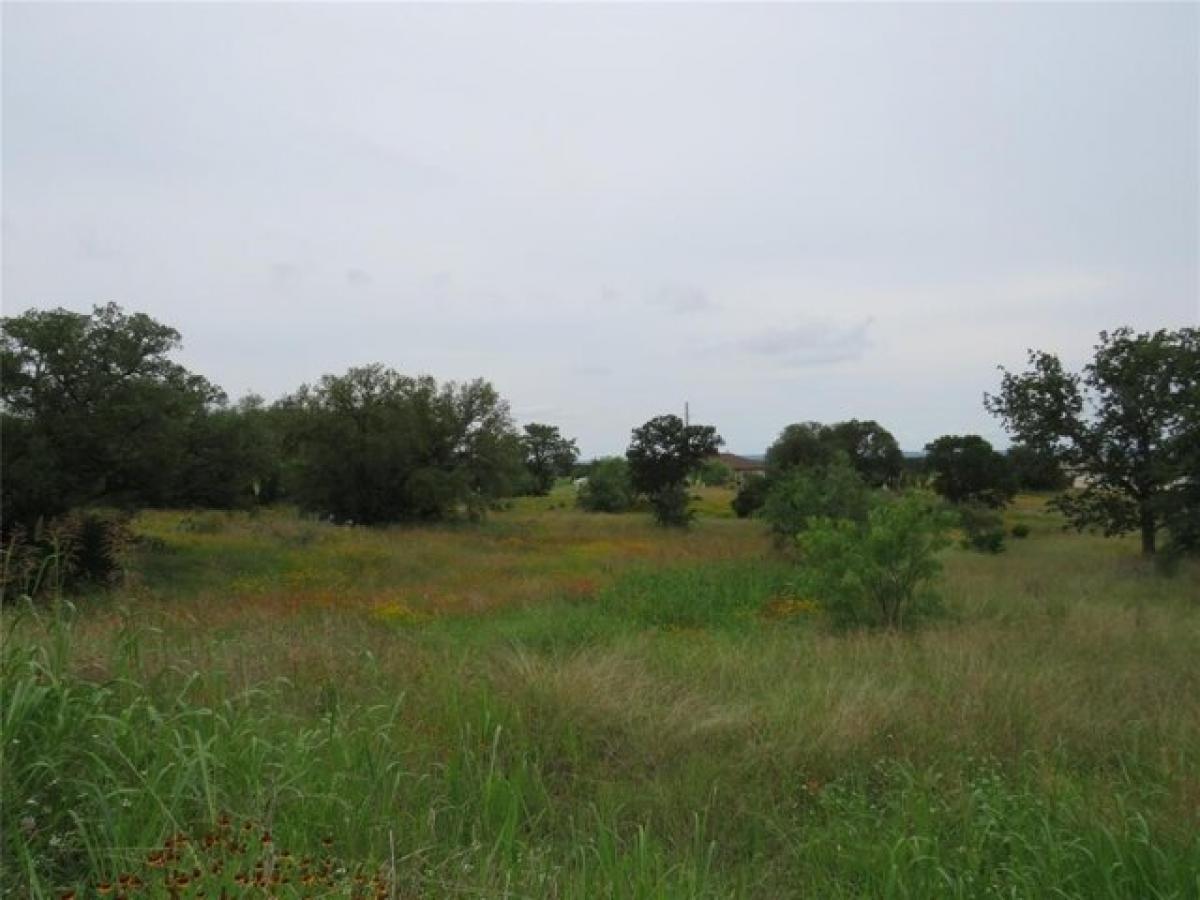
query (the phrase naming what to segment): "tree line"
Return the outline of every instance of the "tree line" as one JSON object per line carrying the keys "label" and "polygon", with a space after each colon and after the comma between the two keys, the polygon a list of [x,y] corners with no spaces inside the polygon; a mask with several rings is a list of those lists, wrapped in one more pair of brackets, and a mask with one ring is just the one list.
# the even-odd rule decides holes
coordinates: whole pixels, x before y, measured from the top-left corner
{"label": "tree line", "polygon": [[169,358],[182,342],[177,330],[109,303],[85,315],[62,310],[34,311],[4,320],[0,342],[5,528],[26,527],[78,508],[164,506],[236,508],[287,498],[312,511],[339,520],[366,524],[477,515],[493,499],[516,492],[546,491],[556,473],[569,471],[578,451],[551,426],[532,424],[518,432],[506,403],[486,380],[440,384],[429,376],[409,377],[381,365],[363,366],[304,385],[271,405],[253,395],[231,404],[220,388]]}
{"label": "tree line", "polygon": [[[368,525],[478,518],[505,496],[548,493],[557,478],[577,470],[579,448],[556,427],[536,422],[517,428],[507,402],[482,378],[460,384],[404,374],[375,363],[305,385],[271,404],[254,395],[232,403],[219,387],[170,358],[182,343],[178,331],[149,317],[108,303],[85,315],[61,309],[29,312],[0,321],[0,415],[3,519],[0,528],[5,544],[45,542],[54,525],[98,508],[181,507],[243,508],[285,500],[333,521]],[[919,463],[905,458],[891,432],[873,420],[787,425],[766,453],[766,477],[746,481],[733,503],[738,515],[764,515],[779,534],[795,535],[813,515],[865,522],[868,492],[892,492],[924,482],[954,506],[978,547],[997,549],[998,510],[1020,489],[1060,490],[1056,503],[1071,524],[1117,534],[1138,530],[1146,554],[1156,552],[1159,533],[1168,532],[1172,548],[1195,548],[1200,532],[1200,345],[1195,328],[1140,334],[1125,329],[1102,334],[1092,362],[1074,375],[1053,355],[1033,351],[1026,373],[1003,372],[999,391],[984,400],[1017,441],[1005,455],[977,435],[948,435],[931,442]],[[692,477],[725,478],[712,459],[723,442],[715,429],[664,414],[634,429],[626,456],[594,462],[578,498],[585,510],[620,511],[642,498],[663,525],[687,526]]]}
{"label": "tree line", "polygon": [[844,517],[864,514],[863,491],[869,488],[895,489],[905,484],[927,484],[956,510],[971,547],[999,551],[1004,540],[999,511],[1021,490],[1058,492],[1051,501],[1072,528],[1101,530],[1107,536],[1138,533],[1144,556],[1154,556],[1165,532],[1171,554],[1200,550],[1200,330],[1189,328],[1142,333],[1126,328],[1101,333],[1092,358],[1078,373],[1069,372],[1056,355],[1030,350],[1028,370],[1016,374],[1002,368],[999,391],[984,396],[984,405],[1016,440],[1005,455],[979,435],[945,435],[927,444],[920,461],[905,460],[890,433],[874,422],[804,423],[788,425],[768,451],[766,477],[746,484],[733,503],[738,515],[764,515],[778,532],[794,534],[803,520],[816,514]]}
{"label": "tree line", "polygon": [[363,366],[304,385],[272,404],[252,395],[231,403],[221,388],[171,359],[182,343],[178,331],[149,317],[109,303],[85,314],[59,309],[29,312],[2,320],[0,336],[0,498],[4,547],[46,548],[69,537],[84,555],[102,559],[123,512],[145,507],[245,508],[285,500],[311,513],[344,523],[376,524],[478,517],[502,496],[547,492],[557,476],[569,473],[578,456],[577,446],[555,427],[534,422],[517,429],[508,405],[488,382],[440,383],[428,376],[410,377],[381,365]]}

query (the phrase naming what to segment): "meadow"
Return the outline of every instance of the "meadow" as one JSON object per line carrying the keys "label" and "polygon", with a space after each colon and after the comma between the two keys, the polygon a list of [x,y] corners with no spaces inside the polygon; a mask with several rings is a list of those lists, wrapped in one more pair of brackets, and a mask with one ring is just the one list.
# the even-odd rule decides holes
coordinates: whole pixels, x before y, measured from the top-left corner
{"label": "meadow", "polygon": [[282,509],[248,513],[146,511],[126,582],[113,591],[2,611],[3,895],[17,897],[430,897],[671,898],[716,897],[1200,897],[1200,568],[1189,562],[1169,577],[1139,558],[1135,541],[1066,533],[1040,497],[1022,496],[1006,515],[1032,532],[997,556],[949,549],[941,588],[947,614],[910,634],[832,632],[813,603],[790,588],[795,565],[773,548],[761,523],[730,517],[727,492],[706,488],[692,530],[657,529],[646,514],[581,514],[563,488],[546,498],[519,500],[477,525],[368,530],[319,524]]}

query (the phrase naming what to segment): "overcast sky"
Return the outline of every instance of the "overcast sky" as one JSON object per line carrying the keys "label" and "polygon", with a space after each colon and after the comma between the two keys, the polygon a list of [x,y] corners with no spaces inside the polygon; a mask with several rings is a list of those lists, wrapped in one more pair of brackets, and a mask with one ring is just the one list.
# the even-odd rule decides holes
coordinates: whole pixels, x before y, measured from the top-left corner
{"label": "overcast sky", "polygon": [[943,433],[975,432],[1004,442],[980,403],[1000,364],[1019,365],[1028,346],[1057,351],[1078,365],[1102,328],[1194,326],[1199,321],[1200,5],[665,6],[3,5],[3,312],[60,306],[81,311],[111,299],[173,325],[184,334],[183,361],[236,395],[252,390],[273,398],[325,373],[372,361],[449,380],[485,376],[510,400],[517,420],[557,423],[590,455],[624,450],[631,426],[690,401],[693,420],[717,426],[733,452],[760,453],[789,421],[877,418],[910,450]]}

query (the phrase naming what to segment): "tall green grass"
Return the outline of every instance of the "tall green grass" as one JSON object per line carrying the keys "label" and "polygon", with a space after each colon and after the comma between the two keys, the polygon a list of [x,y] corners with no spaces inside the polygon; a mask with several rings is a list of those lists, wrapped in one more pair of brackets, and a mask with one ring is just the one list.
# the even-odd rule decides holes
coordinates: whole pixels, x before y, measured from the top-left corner
{"label": "tall green grass", "polygon": [[[1200,897],[1200,666],[1200,614],[1194,569],[1168,580],[1138,565],[1116,544],[1044,529],[999,558],[951,552],[944,589],[954,614],[914,635],[832,634],[811,614],[779,620],[762,613],[788,587],[789,564],[762,558],[623,565],[592,591],[567,591],[506,610],[395,622],[349,607],[258,608],[252,596],[227,600],[210,623],[198,600],[133,595],[32,615],[8,609],[0,658],[0,885],[13,897],[53,897],[131,872],[160,877],[146,862],[171,834],[205,835],[227,814],[270,831],[277,847],[318,858],[330,838],[340,867],[388,872],[398,896],[574,897]],[[194,538],[266,541],[257,527],[238,539],[234,524]],[[438,537],[439,552],[461,540],[475,559],[474,533]],[[278,522],[280,551],[292,554],[292,527]],[[374,554],[382,538],[363,536]]]}

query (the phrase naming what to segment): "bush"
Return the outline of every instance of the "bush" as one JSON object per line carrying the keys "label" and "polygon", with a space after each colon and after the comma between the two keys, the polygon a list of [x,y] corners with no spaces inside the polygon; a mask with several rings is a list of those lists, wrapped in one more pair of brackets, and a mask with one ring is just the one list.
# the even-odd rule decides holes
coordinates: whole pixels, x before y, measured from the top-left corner
{"label": "bush", "polygon": [[731,503],[732,508],[738,518],[747,518],[759,512],[764,505],[772,482],[768,478],[751,476],[746,479]]}
{"label": "bush", "polygon": [[924,494],[910,494],[893,502],[882,504],[869,511],[865,526],[849,520],[820,517],[811,520],[798,540],[803,562],[798,588],[819,601],[837,627],[875,627],[900,628],[940,609],[940,600],[930,587],[942,569],[937,553],[949,543],[945,533],[951,524],[943,508]]}
{"label": "bush", "polygon": [[655,520],[660,525],[667,527],[688,527],[695,513],[689,507],[691,496],[685,485],[681,484],[674,484],[662,488],[651,496],[650,500]]}
{"label": "bush", "polygon": [[730,485],[734,480],[734,471],[720,459],[714,458],[703,463],[698,473],[700,481],[703,485],[710,487],[724,487]]}
{"label": "bush", "polygon": [[0,571],[0,602],[58,594],[90,586],[108,586],[120,580],[124,573],[125,556],[132,542],[127,516],[116,512],[92,510],[84,511],[77,510],[36,526],[31,534],[20,528],[13,529],[3,548],[3,565]]}
{"label": "bush", "polygon": [[1011,529],[1011,533],[1014,538],[1023,539],[1028,537],[1030,533],[1030,528],[1024,524],[1017,524]]}
{"label": "bush", "polygon": [[958,508],[960,524],[964,534],[962,547],[986,553],[1001,553],[1004,549],[1004,530],[1002,518],[999,512],[979,504],[964,504]]}
{"label": "bush", "polygon": [[586,511],[615,513],[624,512],[632,508],[634,501],[634,494],[627,461],[622,458],[614,457],[595,461],[585,483],[580,489],[577,496],[577,504]]}
{"label": "bush", "polygon": [[1002,509],[1016,494],[1016,483],[1008,458],[994,450],[989,442],[977,435],[946,435],[926,445],[925,464],[932,475],[932,488],[948,501],[957,504],[971,503]]}
{"label": "bush", "polygon": [[768,492],[763,509],[763,515],[778,539],[790,539],[804,531],[812,519],[819,517],[862,523],[866,521],[870,502],[870,493],[862,479],[843,456],[826,466],[803,469],[793,469],[775,480]]}

